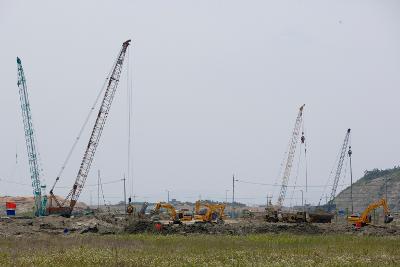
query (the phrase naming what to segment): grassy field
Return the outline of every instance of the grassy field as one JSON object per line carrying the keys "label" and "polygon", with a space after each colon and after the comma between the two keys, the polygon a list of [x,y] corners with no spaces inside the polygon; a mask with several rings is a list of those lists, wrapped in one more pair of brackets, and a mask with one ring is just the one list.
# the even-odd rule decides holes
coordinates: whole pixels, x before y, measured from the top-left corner
{"label": "grassy field", "polygon": [[181,235],[167,236],[142,234],[144,235],[86,236],[45,237],[27,238],[23,237],[4,239],[0,240],[0,265],[29,266],[90,266],[94,265],[111,266],[317,266],[367,266],[400,265],[400,237],[376,237],[345,235],[312,236],[300,235],[251,235],[247,236]]}

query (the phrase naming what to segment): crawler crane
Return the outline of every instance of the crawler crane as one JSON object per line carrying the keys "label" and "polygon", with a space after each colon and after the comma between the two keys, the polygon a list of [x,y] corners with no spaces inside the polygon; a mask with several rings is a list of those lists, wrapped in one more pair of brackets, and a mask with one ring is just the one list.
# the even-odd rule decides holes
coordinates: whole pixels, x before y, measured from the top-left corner
{"label": "crawler crane", "polygon": [[351,129],[349,128],[346,133],[343,143],[341,148],[340,155],[334,178],[333,184],[330,196],[329,201],[327,204],[328,213],[334,210],[335,206],[333,202],[334,202],[334,198],[335,198],[339,180],[341,176],[343,165],[347,150],[349,148],[349,144]]}
{"label": "crawler crane", "polygon": [[24,132],[27,150],[28,159],[32,184],[33,190],[34,199],[35,207],[35,216],[42,216],[46,215],[46,207],[47,201],[46,190],[46,186],[41,184],[41,171],[38,156],[36,137],[33,125],[32,116],[28,95],[27,87],[24,72],[20,58],[17,57],[18,75],[18,83],[21,106],[22,115],[24,128]]}
{"label": "crawler crane", "polygon": [[123,43],[123,44],[110,76],[98,114],[87,146],[75,181],[71,190],[64,200],[60,201],[55,196],[53,191],[60,177],[57,177],[55,182],[50,191],[50,201],[54,200],[57,206],[53,208],[52,204],[48,209],[49,214],[60,214],[64,216],[70,216],[79,197],[83,189],[86,180],[98,146],[102,132],[104,128],[119,81],[127,49],[130,44],[130,39]]}

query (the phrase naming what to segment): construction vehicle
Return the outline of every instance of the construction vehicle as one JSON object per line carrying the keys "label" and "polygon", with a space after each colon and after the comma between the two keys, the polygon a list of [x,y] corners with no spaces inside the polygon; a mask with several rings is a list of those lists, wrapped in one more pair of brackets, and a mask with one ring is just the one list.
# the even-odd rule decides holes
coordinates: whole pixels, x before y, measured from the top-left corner
{"label": "construction vehicle", "polygon": [[269,222],[278,222],[295,223],[310,222],[310,220],[308,212],[304,211],[299,211],[293,212],[278,210],[271,207],[267,210],[266,221]]}
{"label": "construction vehicle", "polygon": [[140,219],[144,219],[146,215],[146,210],[148,206],[148,202],[144,202],[141,207],[138,213],[138,218]]}
{"label": "construction vehicle", "polygon": [[23,69],[21,60],[17,57],[18,76],[18,80],[17,84],[19,88],[19,91],[24,130],[29,166],[34,198],[34,210],[35,216],[45,216],[46,214],[47,197],[46,194],[46,186],[42,184],[41,179],[41,171],[39,159],[39,154],[37,148],[36,136],[33,125],[32,116],[29,100],[27,89],[26,80]]}
{"label": "construction vehicle", "polygon": [[[153,211],[154,214],[159,214],[161,208],[165,209],[167,210],[171,220],[174,224],[181,224],[181,222],[176,211],[175,207],[172,204],[160,202],[158,203],[157,203]],[[159,218],[156,218],[153,214],[153,220],[159,220]]]}
{"label": "construction vehicle", "polygon": [[[300,130],[302,125],[303,117],[303,110],[305,105],[302,105],[299,109],[299,111],[296,119],[294,128],[292,132],[292,135],[290,139],[289,146],[288,155],[284,164],[285,168],[282,175],[281,180],[282,182],[279,195],[276,206],[269,205],[266,209],[266,220],[272,222],[277,222],[281,219],[277,218],[279,214],[283,214],[281,210],[284,203],[285,198],[287,189],[292,167],[296,149],[299,141],[300,134]],[[304,132],[303,131],[300,140],[301,144],[305,144]]]}
{"label": "construction vehicle", "polygon": [[351,129],[349,128],[346,133],[340,152],[340,154],[338,162],[335,173],[332,189],[330,195],[329,201],[326,204],[325,210],[328,212],[333,212],[335,209],[334,199],[335,199],[337,189],[339,180],[340,179],[343,165],[347,150],[349,147],[348,155],[351,156],[351,146],[349,146],[349,144]]}
{"label": "construction vehicle", "polygon": [[361,227],[367,225],[371,223],[371,219],[370,212],[380,207],[383,207],[384,213],[384,223],[389,223],[393,221],[393,217],[391,215],[386,199],[383,198],[378,201],[370,204],[362,213],[361,215],[352,214],[352,215],[347,218],[348,222],[350,222],[354,225]]}
{"label": "construction vehicle", "polygon": [[193,212],[188,209],[180,209],[177,213],[179,219],[183,222],[187,222],[192,221],[194,217]]}
{"label": "construction vehicle", "polygon": [[126,212],[127,214],[131,216],[135,214],[136,209],[135,206],[130,203],[127,205]]}
{"label": "construction vehicle", "polygon": [[[202,204],[199,200],[195,204],[195,210],[194,221],[197,223],[223,223],[224,221],[224,216],[225,204],[212,204],[206,203]],[[203,207],[205,208],[201,209],[201,205],[205,206]]]}
{"label": "construction vehicle", "polygon": [[[71,190],[64,200],[59,201],[53,192],[56,185],[60,178],[60,175],[56,178],[55,182],[50,191],[50,205],[48,209],[48,214],[60,214],[69,217],[73,210],[84,187],[92,163],[106,122],[117,87],[122,70],[123,64],[127,50],[131,40],[127,40],[123,44],[113,68],[110,76],[107,82],[107,86],[104,95],[96,120],[87,146],[75,181]],[[52,203],[53,199],[57,206],[53,207]]]}

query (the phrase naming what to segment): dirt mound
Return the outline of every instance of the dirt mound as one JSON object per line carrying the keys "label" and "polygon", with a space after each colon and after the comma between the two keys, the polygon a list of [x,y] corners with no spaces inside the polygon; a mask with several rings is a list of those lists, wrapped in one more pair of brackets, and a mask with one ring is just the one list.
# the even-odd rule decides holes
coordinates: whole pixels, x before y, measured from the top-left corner
{"label": "dirt mound", "polygon": [[59,216],[45,216],[47,217],[31,218],[0,218],[0,236],[10,236],[21,235],[25,236],[36,235],[57,235],[80,234],[90,233],[107,234],[115,234],[123,232],[125,221],[118,219],[114,219],[112,223],[103,220],[95,216],[84,216],[67,218]]}
{"label": "dirt mound", "polygon": [[[0,196],[0,214],[4,214],[5,216],[6,206],[6,202],[12,202],[16,203],[16,214],[19,215],[27,215],[33,213],[34,207],[34,197],[32,196],[14,196],[16,197],[8,196]],[[77,202],[75,206],[75,210],[84,210],[88,208],[88,207],[85,203],[81,202]],[[57,199],[62,199],[62,197],[58,196],[57,195]]]}
{"label": "dirt mound", "polygon": [[139,233],[179,234],[204,234],[241,235],[270,233],[275,234],[285,233],[296,234],[307,234],[311,235],[332,234],[347,234],[383,236],[384,235],[400,235],[400,228],[397,226],[375,226],[371,225],[358,230],[356,230],[353,226],[346,224],[317,224],[301,223],[295,224],[273,223],[266,223],[268,222],[258,223],[244,222],[232,224],[186,224],[180,225],[176,224],[156,225],[155,223],[148,221],[136,221],[125,227],[125,232],[134,234]]}
{"label": "dirt mound", "polygon": [[128,224],[124,229],[125,232],[133,234],[140,233],[151,232],[155,232],[156,230],[155,225],[153,222],[149,221],[144,221],[138,220],[140,221],[135,221],[131,223]]}

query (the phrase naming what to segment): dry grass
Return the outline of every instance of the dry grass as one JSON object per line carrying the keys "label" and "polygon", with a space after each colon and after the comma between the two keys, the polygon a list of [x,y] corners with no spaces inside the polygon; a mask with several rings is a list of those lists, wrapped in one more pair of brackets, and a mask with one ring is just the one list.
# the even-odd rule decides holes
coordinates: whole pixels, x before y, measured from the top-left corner
{"label": "dry grass", "polygon": [[263,235],[265,234],[242,236],[188,235],[190,236],[177,235],[165,236],[145,234],[141,235],[129,235],[99,236],[95,235],[81,236],[17,238],[0,239],[0,265],[29,266],[90,266],[94,265],[111,266],[317,266],[361,266],[372,265],[376,266],[391,265],[398,265],[400,261],[400,237],[376,237],[345,235],[312,236],[308,235]]}

